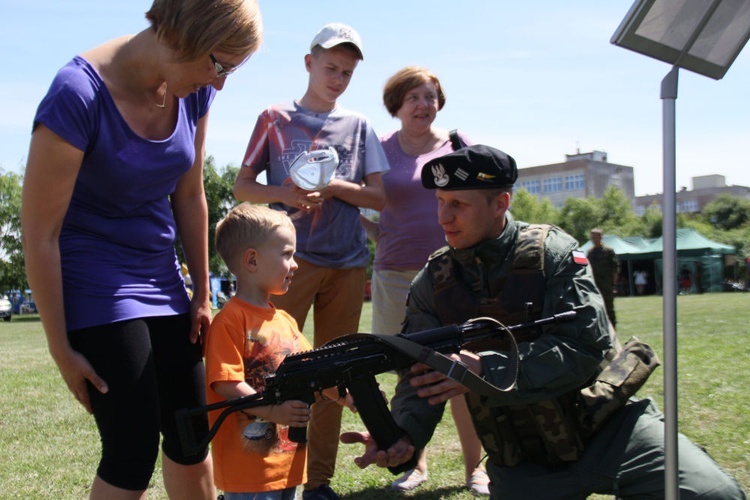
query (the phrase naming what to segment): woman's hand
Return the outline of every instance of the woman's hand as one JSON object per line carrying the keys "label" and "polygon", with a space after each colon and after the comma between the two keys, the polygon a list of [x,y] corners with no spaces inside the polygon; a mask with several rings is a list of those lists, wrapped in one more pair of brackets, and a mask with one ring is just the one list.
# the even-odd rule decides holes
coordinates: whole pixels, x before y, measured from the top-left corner
{"label": "woman's hand", "polygon": [[191,321],[190,342],[194,344],[198,341],[205,350],[206,342],[206,337],[212,318],[212,311],[210,302],[205,299],[200,299],[194,295],[191,300],[190,309],[191,312],[190,317]]}
{"label": "woman's hand", "polygon": [[87,383],[87,380],[100,392],[104,394],[108,393],[108,387],[105,381],[99,377],[89,362],[83,355],[72,349],[68,349],[65,353],[54,356],[53,357],[66,384],[74,396],[89,414],[93,412],[90,401]]}

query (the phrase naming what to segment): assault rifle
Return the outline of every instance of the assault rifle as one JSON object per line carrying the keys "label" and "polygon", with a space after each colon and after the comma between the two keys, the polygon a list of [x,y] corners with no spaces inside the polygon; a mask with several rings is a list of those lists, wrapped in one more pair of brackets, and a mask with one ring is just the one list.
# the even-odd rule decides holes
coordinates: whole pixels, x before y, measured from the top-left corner
{"label": "assault rifle", "polygon": [[[340,396],[348,389],[353,398],[361,419],[380,449],[386,450],[404,436],[404,432],[396,425],[376,380],[376,375],[394,370],[406,369],[417,361],[436,367],[455,380],[464,383],[467,376],[484,385],[474,390],[507,391],[514,386],[517,373],[518,352],[515,337],[537,337],[543,325],[572,320],[577,315],[573,310],[553,316],[508,327],[490,318],[477,318],[462,324],[416,332],[393,335],[355,334],[345,335],[316,349],[286,356],[274,375],[266,377],[264,390],[256,394],[196,408],[178,410],[176,416],[183,450],[187,454],[194,454],[207,446],[229,414],[243,409],[280,403],[289,400],[298,400],[313,404],[316,392],[332,387],[338,387]],[[488,384],[467,370],[466,366],[444,356],[498,341],[503,342],[510,352],[509,382],[500,388]],[[208,412],[223,409],[202,441],[196,442],[193,424],[195,418],[205,418]],[[300,443],[306,442],[306,427],[289,427],[289,440]],[[408,463],[390,469],[392,473],[397,474],[414,466]],[[529,336],[512,332],[535,331]]]}

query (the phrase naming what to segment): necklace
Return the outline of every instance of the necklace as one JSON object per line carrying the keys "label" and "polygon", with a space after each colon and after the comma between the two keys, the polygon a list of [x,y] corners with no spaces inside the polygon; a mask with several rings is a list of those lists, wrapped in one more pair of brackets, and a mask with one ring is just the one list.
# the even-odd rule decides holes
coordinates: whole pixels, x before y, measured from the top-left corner
{"label": "necklace", "polygon": [[149,101],[154,105],[161,109],[164,109],[166,105],[166,101],[168,93],[168,87],[165,83],[165,89],[162,101],[162,103],[160,104],[156,102],[149,98]]}
{"label": "necklace", "polygon": [[[165,88],[161,103],[155,102],[149,95],[145,95],[146,99],[152,104],[157,107],[161,109],[165,109],[168,92],[168,84],[164,81],[164,88]],[[134,56],[134,52],[135,48],[131,44],[131,42],[134,38],[134,36],[130,36],[125,42],[124,46],[128,53],[129,58],[132,59]],[[133,66],[132,61],[129,65]],[[161,88],[161,85],[158,87]]]}

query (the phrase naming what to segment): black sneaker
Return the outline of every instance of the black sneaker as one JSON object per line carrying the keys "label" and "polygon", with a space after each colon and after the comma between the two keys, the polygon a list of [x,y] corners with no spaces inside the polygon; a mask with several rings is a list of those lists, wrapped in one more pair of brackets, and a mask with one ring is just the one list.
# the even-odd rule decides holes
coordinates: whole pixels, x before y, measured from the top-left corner
{"label": "black sneaker", "polygon": [[310,490],[304,490],[302,496],[303,500],[340,500],[340,498],[333,490],[330,486],[326,484]]}

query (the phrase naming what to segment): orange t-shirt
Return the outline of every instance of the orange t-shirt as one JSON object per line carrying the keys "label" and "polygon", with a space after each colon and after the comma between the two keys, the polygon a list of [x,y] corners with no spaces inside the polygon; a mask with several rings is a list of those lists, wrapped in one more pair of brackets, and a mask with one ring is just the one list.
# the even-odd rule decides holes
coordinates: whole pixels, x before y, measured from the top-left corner
{"label": "orange t-shirt", "polygon": [[[310,345],[300,332],[294,319],[285,312],[274,307],[260,308],[233,297],[223,307],[211,323],[206,351],[206,368],[207,398],[209,404],[225,400],[211,389],[211,383],[218,381],[245,381],[260,393],[265,388],[265,377],[274,374],[286,355],[311,349]],[[306,447],[288,440],[288,427],[268,422],[257,422],[238,411],[230,414],[224,421],[212,441],[212,453],[214,468],[214,480],[217,487],[227,492],[255,492],[279,490],[300,485],[306,481]],[[209,413],[209,419],[212,426],[222,409]]]}

